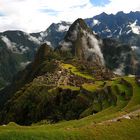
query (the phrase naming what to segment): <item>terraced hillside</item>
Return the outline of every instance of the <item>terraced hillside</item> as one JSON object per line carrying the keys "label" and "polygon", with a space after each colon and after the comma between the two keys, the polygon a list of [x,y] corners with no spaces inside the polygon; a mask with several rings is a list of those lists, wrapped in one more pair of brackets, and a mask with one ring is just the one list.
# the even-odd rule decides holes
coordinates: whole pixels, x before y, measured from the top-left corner
{"label": "terraced hillside", "polygon": [[[95,106],[93,101],[93,104],[82,113],[83,116],[90,115],[78,120],[67,121],[61,122],[55,124],[51,124],[46,120],[40,122],[31,126],[20,126],[13,123],[9,123],[8,125],[4,125],[0,127],[0,139],[3,140],[30,140],[34,139],[35,140],[43,140],[48,139],[57,140],[65,140],[69,139],[76,140],[95,140],[105,140],[103,139],[112,140],[116,139],[123,140],[127,139],[134,140],[138,140],[140,137],[139,133],[140,127],[140,88],[136,82],[134,77],[119,77],[103,83],[102,81],[97,81],[93,84],[86,86],[86,83],[81,87],[85,92],[78,95],[82,97],[92,99],[95,95],[96,99],[100,97],[102,102],[96,102]],[[105,89],[105,88],[109,87],[112,94],[115,98],[114,102],[109,105],[109,101],[105,100],[104,96],[107,96],[106,93],[96,93],[97,91]],[[63,89],[70,89],[77,92],[80,88],[63,87]],[[93,110],[100,111],[93,115]]]}
{"label": "terraced hillside", "polygon": [[[19,81],[14,82],[23,86],[13,94],[6,102],[0,114],[0,120],[2,124],[0,127],[0,139],[3,140],[47,140],[45,139],[54,140],[66,139],[79,140],[93,140],[116,139],[125,140],[126,138],[131,140],[139,139],[140,119],[140,87],[135,78],[136,77],[118,77],[113,74],[104,68],[96,65],[93,65],[76,60],[61,61],[53,59],[51,60],[47,60],[42,57],[42,61],[36,61],[32,64],[33,69],[26,69],[20,80],[26,80],[24,84]],[[35,63],[39,67],[34,68]],[[21,125],[31,125],[29,126],[19,126]],[[43,51],[45,55],[49,55]],[[39,65],[35,62],[39,62]],[[18,125],[12,122],[20,124]]]}
{"label": "terraced hillside", "polygon": [[[85,88],[86,84],[92,87],[97,86],[95,79],[99,79],[102,78],[102,80],[109,79],[112,73],[107,71],[103,68],[98,70],[97,68],[91,67],[83,69],[83,67],[86,67],[84,63],[79,64],[79,67],[76,66],[77,61],[73,62],[74,60],[70,63],[66,63],[56,60],[51,60],[49,61],[44,61],[38,68],[34,69],[35,62],[33,62],[33,69],[25,74],[19,79],[25,80],[25,79],[33,76],[34,77],[31,82],[25,81],[26,84],[22,86],[22,87],[11,92],[11,95],[7,95],[7,99],[3,99],[3,95],[8,93],[6,92],[2,94],[1,100],[5,100],[4,106],[2,106],[0,117],[0,122],[6,124],[13,121],[19,124],[25,125],[29,125],[36,122],[46,119],[51,122],[57,122],[63,120],[67,120],[78,119],[85,116],[98,112],[103,109],[116,103],[116,97],[113,92],[109,93],[110,91],[110,86],[105,86],[105,82],[98,82],[100,87],[99,91],[91,91]],[[85,113],[88,108],[92,108],[91,112]],[[15,81],[15,85],[19,84],[21,81]],[[96,72],[94,75],[92,71]],[[32,73],[36,74],[31,76]],[[106,75],[104,77],[101,75]]]}

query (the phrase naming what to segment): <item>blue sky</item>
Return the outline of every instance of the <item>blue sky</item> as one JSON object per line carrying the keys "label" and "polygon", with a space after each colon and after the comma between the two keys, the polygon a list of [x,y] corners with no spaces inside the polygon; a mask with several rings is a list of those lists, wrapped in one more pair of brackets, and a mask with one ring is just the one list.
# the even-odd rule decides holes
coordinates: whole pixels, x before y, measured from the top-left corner
{"label": "blue sky", "polygon": [[96,6],[104,6],[109,3],[110,3],[110,0],[90,0],[91,3]]}
{"label": "blue sky", "polygon": [[38,11],[45,13],[46,13],[51,16],[57,16],[60,11],[56,11],[52,9],[44,8],[43,8]]}
{"label": "blue sky", "polygon": [[0,11],[0,16],[5,16],[5,14],[4,13]]}
{"label": "blue sky", "polygon": [[99,14],[103,12],[107,12],[105,13],[110,14],[112,13],[115,14],[119,11],[123,11],[127,13],[131,11],[140,11],[140,0],[0,0],[0,31],[11,30],[22,30],[28,32],[36,32],[44,30],[52,23],[56,23],[62,21],[67,21],[72,22],[78,18],[89,18]]}

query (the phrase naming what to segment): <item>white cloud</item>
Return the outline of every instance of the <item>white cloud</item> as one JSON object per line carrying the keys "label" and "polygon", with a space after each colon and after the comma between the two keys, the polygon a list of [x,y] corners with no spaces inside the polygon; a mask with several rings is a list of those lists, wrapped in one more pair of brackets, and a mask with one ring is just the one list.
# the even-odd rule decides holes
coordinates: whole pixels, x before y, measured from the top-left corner
{"label": "white cloud", "polygon": [[1,38],[6,45],[8,49],[14,52],[18,52],[17,48],[16,47],[16,43],[11,42],[6,36],[2,36]]}
{"label": "white cloud", "polygon": [[37,44],[40,45],[41,44],[40,40],[35,37],[28,35],[28,39],[31,41],[32,41]]}
{"label": "white cloud", "polygon": [[70,26],[59,25],[58,31],[61,32],[68,31],[69,27]]}
{"label": "white cloud", "polygon": [[5,15],[7,16],[1,16],[0,19],[0,30],[2,31],[10,29],[18,29],[23,30],[29,32],[34,32],[44,30],[53,22],[58,22],[62,20],[73,22],[76,19],[80,17],[80,18],[84,18],[91,17],[102,12],[113,13],[120,11],[128,12],[133,11],[140,11],[140,1],[138,0],[129,1],[127,0],[110,0],[110,3],[102,7],[93,6],[90,2],[90,0],[61,0],[57,1],[51,0],[0,0],[0,11]]}

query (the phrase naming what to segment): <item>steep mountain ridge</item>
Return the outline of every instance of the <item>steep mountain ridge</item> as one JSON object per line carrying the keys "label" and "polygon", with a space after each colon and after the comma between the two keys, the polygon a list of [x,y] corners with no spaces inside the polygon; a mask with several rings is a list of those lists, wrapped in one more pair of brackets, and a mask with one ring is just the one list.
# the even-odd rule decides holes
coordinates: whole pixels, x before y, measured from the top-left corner
{"label": "steep mountain ridge", "polygon": [[133,34],[139,35],[139,31],[140,21],[139,23],[140,17],[140,12],[131,12],[126,14],[122,12],[118,12],[116,15],[110,14],[109,15],[105,13],[100,13],[102,14],[92,17],[94,18],[85,19],[86,22],[89,26],[94,31],[102,37],[104,38],[111,37],[115,38],[119,38],[123,35],[127,36],[128,34],[135,35]]}
{"label": "steep mountain ridge", "polygon": [[[0,53],[2,54],[1,57],[2,57],[0,60],[1,69],[0,70],[1,77],[5,83],[10,82],[11,82],[12,78],[16,73],[24,68],[25,68],[25,66],[31,62],[33,58],[37,48],[39,47],[40,43],[28,34],[20,31],[8,31],[1,33],[0,38]],[[4,77],[5,74],[8,77]]]}
{"label": "steep mountain ridge", "polygon": [[103,65],[104,64],[104,60],[103,55],[101,51],[102,40],[97,37],[97,36],[93,34],[92,30],[89,29],[91,28],[88,28],[83,19],[77,19],[71,26],[68,31],[63,41],[61,42],[60,43],[60,50],[63,51],[69,51],[79,59],[84,60],[93,61],[94,63],[96,62]]}
{"label": "steep mountain ridge", "polygon": [[47,43],[55,48],[56,48],[61,40],[65,37],[66,33],[71,25],[71,23],[63,21],[59,23],[53,23],[44,31],[37,33],[33,33],[29,34],[33,36],[34,37],[35,37],[40,41],[44,43]]}

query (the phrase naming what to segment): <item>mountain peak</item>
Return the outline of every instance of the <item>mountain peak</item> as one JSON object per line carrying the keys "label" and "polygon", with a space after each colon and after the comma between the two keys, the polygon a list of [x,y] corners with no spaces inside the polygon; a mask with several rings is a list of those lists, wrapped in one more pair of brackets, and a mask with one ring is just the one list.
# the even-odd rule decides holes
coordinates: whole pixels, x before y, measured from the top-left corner
{"label": "mountain peak", "polygon": [[102,16],[107,16],[108,14],[104,12],[103,12],[99,15]]}
{"label": "mountain peak", "polygon": [[82,36],[79,34],[84,34],[81,32],[85,31],[88,32],[92,34],[92,30],[88,27],[84,20],[80,18],[78,18],[70,27],[68,32],[67,33],[65,37],[65,40],[73,42],[76,40],[77,40],[78,36]]}
{"label": "mountain peak", "polygon": [[84,20],[81,18],[77,18],[79,19],[76,19],[74,23],[80,23],[78,24],[83,23],[84,23]]}
{"label": "mountain peak", "polygon": [[39,64],[43,61],[49,59],[50,54],[54,51],[53,50],[49,45],[46,44],[48,43],[45,43],[41,45],[38,50],[35,57],[34,64],[36,64],[34,65]]}
{"label": "mountain peak", "polygon": [[101,40],[96,37],[93,33],[92,31],[87,25],[83,19],[79,18],[72,24],[64,39],[60,44],[60,50],[63,51],[69,51],[72,55],[73,56],[77,57],[78,59],[83,60],[95,62],[102,64],[104,63],[103,56],[101,50]]}
{"label": "mountain peak", "polygon": [[124,12],[123,11],[119,11],[119,13],[118,11],[116,15],[124,15]]}
{"label": "mountain peak", "polygon": [[83,19],[82,18],[78,18],[72,25],[71,28],[75,26],[78,26],[83,29],[86,30],[90,31],[87,25]]}

